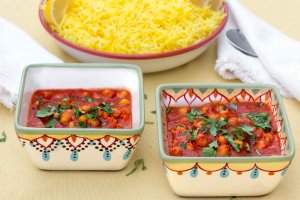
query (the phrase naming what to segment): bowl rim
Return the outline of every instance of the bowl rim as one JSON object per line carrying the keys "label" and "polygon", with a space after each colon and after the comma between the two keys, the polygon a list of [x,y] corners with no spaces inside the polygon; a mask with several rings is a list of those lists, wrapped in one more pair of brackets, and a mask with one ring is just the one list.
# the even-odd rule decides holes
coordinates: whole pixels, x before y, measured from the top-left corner
{"label": "bowl rim", "polygon": [[[268,162],[291,161],[294,157],[295,151],[293,135],[292,134],[282,98],[278,89],[276,86],[270,84],[250,83],[225,83],[209,84],[187,83],[174,83],[168,84],[159,85],[156,90],[156,105],[157,121],[158,139],[160,155],[163,160],[169,162],[206,162],[210,163],[229,162],[235,162],[239,163],[244,162],[250,163],[257,162]],[[242,157],[181,157],[171,156],[166,154],[164,150],[163,133],[162,114],[160,104],[161,106],[161,101],[160,96],[161,92],[166,89],[172,89],[175,88],[181,88],[185,89],[190,88],[214,88],[218,89],[237,88],[246,89],[251,88],[255,89],[260,88],[266,88],[271,89],[274,93],[278,101],[280,110],[282,114],[284,123],[286,127],[286,132],[289,148],[289,152],[287,155],[279,156],[264,156]]]}
{"label": "bowl rim", "polygon": [[224,29],[227,22],[229,13],[228,11],[228,7],[227,3],[223,3],[222,7],[223,7],[224,12],[226,15],[221,23],[217,29],[208,37],[202,40],[197,43],[187,47],[172,51],[170,51],[162,53],[146,54],[123,54],[111,53],[97,50],[93,50],[85,47],[80,46],[63,38],[56,33],[54,31],[46,21],[45,16],[44,18],[43,6],[46,1],[47,3],[47,0],[41,0],[41,2],[39,8],[39,18],[42,25],[47,32],[55,39],[59,42],[71,48],[84,53],[108,58],[116,59],[139,60],[153,59],[162,58],[183,54],[191,51],[201,47],[207,44],[216,38],[222,31]]}
{"label": "bowl rim", "polygon": [[[89,135],[102,135],[104,136],[110,134],[114,135],[127,136],[131,136],[139,133],[140,135],[143,131],[145,124],[145,118],[144,97],[143,78],[141,70],[138,66],[129,64],[122,64],[90,63],[41,63],[37,64],[32,64],[25,67],[22,73],[21,82],[20,80],[19,96],[16,105],[14,124],[16,132],[22,134],[38,135],[45,134],[50,135],[48,134],[63,135],[69,134],[72,130],[72,134]],[[32,68],[50,68],[63,68],[67,69],[82,68],[100,68],[104,69],[106,68],[125,69],[134,70],[138,79],[140,114],[140,123],[138,128],[124,129],[107,129],[85,128],[40,128],[28,127],[20,125],[20,118],[21,104],[23,99],[23,95],[25,91],[25,86],[27,75],[28,70]]]}

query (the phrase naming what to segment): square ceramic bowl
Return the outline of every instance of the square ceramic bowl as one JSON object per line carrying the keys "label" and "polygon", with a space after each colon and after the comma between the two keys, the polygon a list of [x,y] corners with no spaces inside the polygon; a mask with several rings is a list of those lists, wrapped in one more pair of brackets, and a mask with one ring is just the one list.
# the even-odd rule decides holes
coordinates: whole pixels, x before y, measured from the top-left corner
{"label": "square ceramic bowl", "polygon": [[[118,64],[71,64],[38,64],[27,66],[23,72],[20,88],[15,117],[15,129],[22,146],[26,149],[34,164],[40,169],[53,170],[119,170],[125,167],[135,150],[144,127],[144,100],[142,76],[141,70],[137,67],[132,65]],[[132,96],[132,129],[120,129],[64,128],[36,128],[26,127],[27,123],[30,102],[33,92],[39,89],[70,89],[72,88],[123,88],[129,90]]]}
{"label": "square ceramic bowl", "polygon": [[[251,196],[264,195],[270,193],[279,183],[282,178],[285,174],[294,156],[294,144],[292,135],[287,117],[281,97],[277,88],[270,85],[256,84],[169,84],[159,86],[156,93],[158,130],[159,136],[159,146],[165,172],[168,180],[174,192],[181,196]],[[277,124],[280,138],[281,152],[280,156],[240,157],[177,157],[171,156],[166,153],[164,145],[166,124],[164,123],[166,107],[173,106],[197,106],[211,102],[224,102],[236,101],[245,102],[263,102],[271,106],[273,110],[275,120]]]}

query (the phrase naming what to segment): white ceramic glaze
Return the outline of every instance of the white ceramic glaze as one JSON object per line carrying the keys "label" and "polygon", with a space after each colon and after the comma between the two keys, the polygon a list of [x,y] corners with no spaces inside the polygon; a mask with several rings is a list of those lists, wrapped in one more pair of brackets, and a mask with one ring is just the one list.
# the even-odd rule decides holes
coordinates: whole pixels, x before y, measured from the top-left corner
{"label": "white ceramic glaze", "polygon": [[138,65],[142,69],[143,73],[149,73],[161,71],[170,69],[176,67],[180,66],[187,63],[196,58],[206,51],[207,49],[215,39],[196,49],[178,55],[159,58],[149,59],[121,59],[104,57],[104,56],[90,54],[76,49],[66,45],[58,40],[57,42],[61,48],[73,57],[77,59],[82,62],[101,63],[124,63]]}

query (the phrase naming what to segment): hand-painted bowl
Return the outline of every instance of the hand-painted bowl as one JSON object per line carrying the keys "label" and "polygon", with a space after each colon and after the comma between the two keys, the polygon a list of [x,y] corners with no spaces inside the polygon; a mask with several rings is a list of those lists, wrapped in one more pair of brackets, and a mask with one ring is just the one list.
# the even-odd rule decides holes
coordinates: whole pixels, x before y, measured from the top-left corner
{"label": "hand-painted bowl", "polygon": [[75,44],[71,42],[66,40],[53,31],[53,30],[47,22],[44,15],[43,8],[44,3],[48,0],[42,0],[39,12],[40,21],[47,32],[57,41],[59,46],[65,51],[73,57],[83,62],[96,63],[125,63],[132,64],[140,66],[144,73],[148,73],[166,70],[179,66],[189,62],[197,57],[203,53],[221,33],[225,26],[228,18],[228,11],[227,4],[223,3],[223,9],[227,16],[224,19],[218,28],[207,38],[195,44],[185,48],[173,51],[163,53],[151,54],[136,54],[132,55],[124,54],[118,54],[94,50],[89,49]]}
{"label": "hand-painted bowl", "polygon": [[[269,193],[275,188],[286,173],[289,166],[294,156],[294,144],[292,135],[287,117],[282,100],[277,88],[271,85],[257,84],[215,84],[211,85],[207,84],[169,84],[159,86],[156,93],[157,107],[157,115],[159,139],[159,147],[164,169],[168,180],[174,192],[181,196],[251,196],[264,195]],[[173,106],[197,106],[211,102],[223,102],[228,102],[232,101],[247,102],[263,102],[271,106],[273,110],[275,120],[277,124],[280,138],[281,152],[280,156],[240,157],[178,157],[170,156],[166,153],[164,145],[165,128],[164,120],[166,116],[166,107]]]}
{"label": "hand-painted bowl", "polygon": [[[135,66],[122,64],[35,64],[25,68],[22,77],[15,117],[15,129],[20,142],[27,151],[35,165],[40,169],[53,170],[119,170],[125,167],[135,150],[144,127],[144,100],[142,76],[141,70]],[[132,96],[132,129],[115,129],[71,128],[35,128],[27,127],[27,122],[30,102],[33,92],[39,89],[70,89],[72,88],[123,88],[129,90]]]}

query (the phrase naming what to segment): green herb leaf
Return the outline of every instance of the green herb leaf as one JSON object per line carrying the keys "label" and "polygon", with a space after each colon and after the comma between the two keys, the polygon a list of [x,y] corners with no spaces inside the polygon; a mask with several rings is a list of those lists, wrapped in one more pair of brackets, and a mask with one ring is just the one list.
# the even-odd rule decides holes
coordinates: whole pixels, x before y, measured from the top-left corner
{"label": "green herb leaf", "polygon": [[240,152],[240,148],[239,145],[237,145],[234,141],[232,136],[225,136],[228,141],[233,148],[234,148],[236,152]]}
{"label": "green herb leaf", "polygon": [[104,102],[102,102],[102,106],[97,108],[99,108],[99,109],[104,111],[110,114],[113,114],[114,112],[115,111],[111,108],[111,104],[107,104]]}
{"label": "green herb leaf", "polygon": [[84,122],[80,122],[79,120],[78,125],[82,128],[86,128],[87,126],[88,125]]}
{"label": "green herb leaf", "polygon": [[219,145],[217,141],[215,139],[215,141],[209,144],[210,149],[211,148],[215,148],[215,149],[219,147]]}
{"label": "green herb leaf", "polygon": [[198,129],[190,131],[191,137],[191,139],[192,141],[196,140],[198,133],[200,129],[198,127]]}
{"label": "green herb leaf", "polygon": [[235,103],[230,103],[229,106],[235,110],[239,109],[238,108],[237,104]]}
{"label": "green herb leaf", "polygon": [[38,107],[40,108],[42,105],[42,101],[40,100],[38,100]]}
{"label": "green herb leaf", "polygon": [[252,121],[254,121],[254,124],[258,127],[268,130],[271,130],[272,128],[272,126],[270,124],[271,118],[268,113],[264,112],[262,113],[249,113],[247,114]]}
{"label": "green herb leaf", "polygon": [[202,116],[203,112],[199,110],[197,110],[194,108],[192,108],[190,112],[191,113],[187,113],[186,116],[189,120],[189,121],[193,122],[191,121],[194,121],[194,119],[198,119],[202,117],[201,114]]}
{"label": "green herb leaf", "polygon": [[247,143],[245,143],[246,149],[247,151],[251,151],[251,148],[249,144]]}
{"label": "green herb leaf", "polygon": [[44,125],[48,128],[55,128],[55,123],[59,123],[58,122],[56,119],[52,118],[49,122]]}
{"label": "green herb leaf", "polygon": [[47,117],[53,115],[56,108],[54,107],[56,106],[50,106],[48,105],[45,109],[39,110],[36,115],[36,117],[42,118]]}
{"label": "green herb leaf", "polygon": [[76,118],[79,118],[80,117],[80,113],[81,113],[78,107],[76,106],[74,106],[75,112],[74,114]]}
{"label": "green herb leaf", "polygon": [[217,130],[216,123],[216,119],[211,119],[210,122],[210,134],[215,137],[217,134],[218,128]]}
{"label": "green herb leaf", "polygon": [[134,168],[127,174],[125,175],[128,176],[132,174],[137,170],[139,166],[142,166],[142,170],[146,170],[147,168],[145,165],[144,160],[143,159],[139,159],[135,161],[134,164]]}
{"label": "green herb leaf", "polygon": [[6,142],[7,138],[5,131],[3,131],[2,134],[2,138],[0,138],[0,143],[2,143]]}
{"label": "green herb leaf", "polygon": [[62,99],[63,102],[67,102],[68,101],[68,97],[67,99],[66,97]]}
{"label": "green herb leaf", "polygon": [[177,124],[177,126],[181,127],[185,127],[184,126],[183,124]]}
{"label": "green herb leaf", "polygon": [[253,130],[254,132],[255,127],[247,126],[248,125],[243,125],[241,128],[243,132],[247,133],[249,135],[253,135]]}
{"label": "green herb leaf", "polygon": [[181,145],[181,148],[184,149],[186,149],[187,143],[191,141],[190,140],[186,140],[188,141],[184,141]]}
{"label": "green herb leaf", "polygon": [[206,148],[204,148],[202,152],[203,154],[203,156],[211,157],[215,157],[216,155],[216,150],[214,148],[208,147]]}

